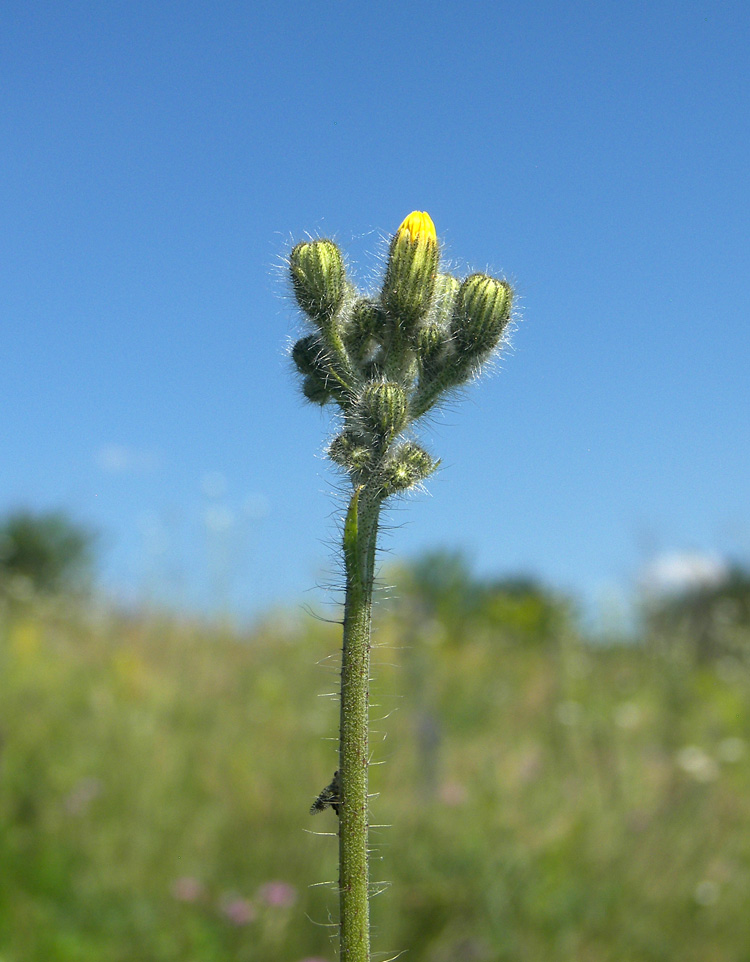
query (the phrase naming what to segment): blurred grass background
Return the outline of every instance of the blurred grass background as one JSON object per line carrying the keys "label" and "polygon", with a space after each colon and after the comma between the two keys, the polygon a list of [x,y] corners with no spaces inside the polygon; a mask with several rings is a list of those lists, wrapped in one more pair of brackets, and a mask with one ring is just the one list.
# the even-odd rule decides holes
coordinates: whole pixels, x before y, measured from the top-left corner
{"label": "blurred grass background", "polygon": [[[382,891],[373,901],[375,960],[406,950],[415,962],[652,962],[740,962],[750,958],[750,635],[737,607],[714,618],[651,618],[638,638],[598,640],[583,636],[570,603],[523,581],[477,585],[454,557],[436,556],[391,572],[399,602],[379,606],[373,673],[372,877]],[[334,959],[335,886],[336,860],[336,818],[330,810],[312,817],[308,807],[336,768],[337,672],[340,628],[306,616],[272,615],[249,631],[159,613],[125,614],[70,593],[44,594],[5,595],[0,615],[0,962],[294,962]]]}

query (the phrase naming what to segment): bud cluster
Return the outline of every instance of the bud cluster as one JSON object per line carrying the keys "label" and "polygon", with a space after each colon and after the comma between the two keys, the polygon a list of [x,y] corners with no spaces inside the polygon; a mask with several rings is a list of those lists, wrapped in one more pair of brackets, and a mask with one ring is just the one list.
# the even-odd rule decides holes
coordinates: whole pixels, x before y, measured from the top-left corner
{"label": "bud cluster", "polygon": [[391,240],[383,285],[377,298],[360,296],[347,279],[341,251],[331,239],[303,241],[293,248],[289,261],[291,281],[298,304],[315,330],[293,344],[292,359],[302,378],[303,395],[313,403],[336,402],[342,411],[345,426],[329,447],[329,457],[346,470],[355,484],[372,482],[383,498],[423,482],[438,464],[415,442],[399,440],[408,427],[454,388],[467,381],[502,342],[511,315],[512,291],[508,283],[485,274],[474,273],[462,281],[439,270],[440,251],[434,224],[427,213],[415,211],[405,219]]}

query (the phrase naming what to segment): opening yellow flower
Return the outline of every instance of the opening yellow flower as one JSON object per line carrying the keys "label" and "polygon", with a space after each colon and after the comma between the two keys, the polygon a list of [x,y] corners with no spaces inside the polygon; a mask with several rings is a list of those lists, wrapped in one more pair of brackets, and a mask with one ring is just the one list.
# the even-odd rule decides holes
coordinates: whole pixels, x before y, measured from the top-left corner
{"label": "opening yellow flower", "polygon": [[397,323],[404,332],[426,315],[432,303],[439,261],[439,248],[434,224],[428,213],[421,211],[413,211],[403,221],[391,241],[389,258],[381,296],[381,305],[390,316],[398,319]]}
{"label": "opening yellow flower", "polygon": [[403,231],[407,231],[412,242],[416,241],[420,234],[426,235],[426,239],[430,239],[436,242],[436,230],[433,222],[429,214],[423,211],[413,211],[404,220],[396,233],[399,234]]}

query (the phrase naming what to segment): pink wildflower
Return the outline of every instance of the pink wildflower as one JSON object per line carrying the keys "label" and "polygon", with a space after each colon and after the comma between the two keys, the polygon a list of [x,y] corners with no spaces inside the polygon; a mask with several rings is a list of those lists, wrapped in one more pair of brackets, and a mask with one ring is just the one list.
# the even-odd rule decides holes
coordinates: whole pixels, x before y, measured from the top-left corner
{"label": "pink wildflower", "polygon": [[456,807],[465,804],[467,800],[467,792],[465,787],[458,781],[447,781],[440,787],[439,794],[440,800],[446,805],[450,807]]}
{"label": "pink wildflower", "polygon": [[204,893],[204,889],[202,884],[197,878],[186,876],[175,880],[172,886],[172,895],[176,900],[187,903],[192,903],[198,901]]}
{"label": "pink wildflower", "polygon": [[261,899],[269,906],[279,908],[287,908],[294,904],[297,898],[297,893],[295,888],[286,882],[276,880],[268,883],[260,887],[258,894]]}
{"label": "pink wildflower", "polygon": [[256,916],[256,912],[252,903],[243,897],[235,896],[222,901],[221,906],[222,912],[226,918],[236,926],[244,926],[255,920]]}

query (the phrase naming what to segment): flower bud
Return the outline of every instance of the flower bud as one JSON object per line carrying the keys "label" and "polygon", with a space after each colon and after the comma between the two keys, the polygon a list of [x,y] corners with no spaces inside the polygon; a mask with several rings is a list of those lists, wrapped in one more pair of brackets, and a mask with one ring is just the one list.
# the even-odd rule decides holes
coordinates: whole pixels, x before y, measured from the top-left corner
{"label": "flower bud", "polygon": [[391,241],[389,259],[381,297],[384,309],[402,325],[409,328],[428,312],[432,302],[439,261],[439,251],[434,223],[426,212],[415,211],[404,220]]}
{"label": "flower bud", "polygon": [[501,281],[484,274],[477,273],[466,278],[460,287],[453,313],[451,330],[457,344],[458,353],[478,360],[490,353],[498,344],[510,317],[512,291],[507,281]]}
{"label": "flower bud", "polygon": [[412,442],[406,442],[399,446],[392,458],[389,459],[384,467],[383,480],[383,489],[386,496],[405,490],[426,479],[439,466],[439,461],[435,461],[421,446]]}
{"label": "flower bud", "polygon": [[438,274],[436,281],[434,293],[434,309],[431,319],[436,323],[448,327],[460,287],[460,282],[450,274]]}
{"label": "flower bud", "polygon": [[323,406],[330,400],[332,396],[327,384],[326,379],[324,375],[315,373],[305,377],[302,384],[302,391],[306,399],[312,403]]}
{"label": "flower bud", "polygon": [[373,340],[383,330],[383,317],[382,310],[377,304],[363,297],[355,303],[347,322],[344,336],[347,349],[352,357],[358,361],[362,361],[367,355],[370,348],[374,346]]}
{"label": "flower bud", "polygon": [[340,307],[344,298],[346,287],[345,274],[342,256],[337,246],[331,240],[316,240],[311,242],[301,242],[294,247],[290,256],[290,270],[294,291],[300,308],[315,322],[321,327],[327,326]]}
{"label": "flower bud", "polygon": [[333,461],[350,472],[356,472],[365,469],[372,460],[372,453],[361,437],[350,431],[345,431],[331,441],[328,450],[328,455]]}
{"label": "flower bud", "polygon": [[406,423],[408,403],[405,391],[399,384],[391,382],[370,383],[366,388],[360,403],[360,409],[366,426],[376,434],[386,437],[393,437],[401,431]]}
{"label": "flower bud", "polygon": [[318,335],[309,335],[297,341],[292,348],[291,356],[299,372],[304,375],[310,375],[316,373],[320,370],[320,363],[324,355],[324,349]]}
{"label": "flower bud", "polygon": [[435,371],[440,358],[444,351],[447,343],[447,334],[443,327],[434,322],[430,322],[419,329],[417,335],[417,355],[421,371],[426,374],[430,374]]}

